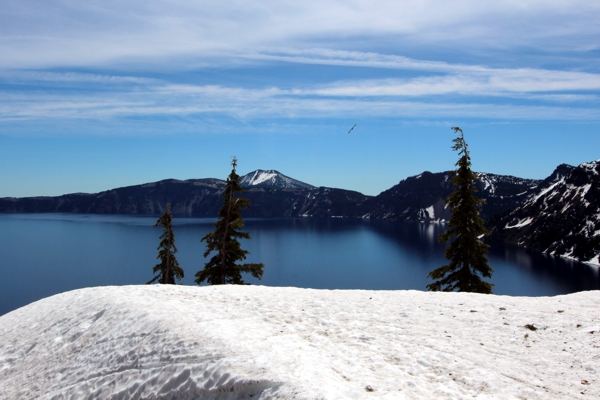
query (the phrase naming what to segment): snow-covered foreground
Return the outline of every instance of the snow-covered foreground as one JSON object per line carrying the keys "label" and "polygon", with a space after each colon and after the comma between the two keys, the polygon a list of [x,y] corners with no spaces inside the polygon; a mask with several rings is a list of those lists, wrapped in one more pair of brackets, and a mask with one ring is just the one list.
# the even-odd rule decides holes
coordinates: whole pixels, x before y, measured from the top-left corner
{"label": "snow-covered foreground", "polygon": [[0,317],[0,399],[58,398],[91,399],[99,398],[232,399],[244,398],[325,399],[367,398],[420,399],[470,398],[527,399],[600,399],[600,291],[547,298],[533,298],[470,294],[405,291],[319,290],[249,286],[194,287],[157,285],[89,288],[60,294],[37,302]]}

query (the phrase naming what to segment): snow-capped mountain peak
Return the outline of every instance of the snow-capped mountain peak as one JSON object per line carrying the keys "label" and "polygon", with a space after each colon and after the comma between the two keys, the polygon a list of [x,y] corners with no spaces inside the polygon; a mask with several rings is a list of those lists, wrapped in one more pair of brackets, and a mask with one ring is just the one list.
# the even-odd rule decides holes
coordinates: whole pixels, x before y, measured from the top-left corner
{"label": "snow-capped mountain peak", "polygon": [[307,189],[314,188],[314,186],[305,183],[286,176],[275,170],[257,170],[244,175],[241,179],[241,185],[247,187],[279,188],[280,189]]}

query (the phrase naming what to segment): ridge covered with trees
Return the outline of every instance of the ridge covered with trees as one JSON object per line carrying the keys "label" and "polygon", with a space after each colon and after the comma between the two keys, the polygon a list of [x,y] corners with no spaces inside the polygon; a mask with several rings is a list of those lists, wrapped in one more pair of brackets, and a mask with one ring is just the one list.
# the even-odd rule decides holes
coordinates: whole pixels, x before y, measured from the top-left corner
{"label": "ridge covered with trees", "polygon": [[[420,221],[424,222],[448,220],[450,215],[443,203],[454,189],[450,179],[451,171],[433,173],[426,171],[416,176],[406,178],[391,188],[375,196],[368,196],[355,191],[325,187],[282,187],[271,185],[266,181],[258,185],[244,185],[244,180],[254,175],[256,171],[241,177],[241,186],[245,189],[244,196],[252,203],[244,214],[250,218],[295,217],[334,217],[367,218],[406,221]],[[218,214],[225,190],[225,181],[213,178],[202,179],[178,180],[172,179],[115,189],[95,194],[77,193],[54,197],[0,198],[0,213],[37,213],[46,212],[109,214],[147,214],[154,215],[162,213],[166,204],[170,202],[173,215],[193,217],[212,217]],[[487,219],[496,213],[512,209],[533,192],[541,181],[486,173],[477,173],[480,180],[475,183],[480,197],[486,201],[481,216]]]}

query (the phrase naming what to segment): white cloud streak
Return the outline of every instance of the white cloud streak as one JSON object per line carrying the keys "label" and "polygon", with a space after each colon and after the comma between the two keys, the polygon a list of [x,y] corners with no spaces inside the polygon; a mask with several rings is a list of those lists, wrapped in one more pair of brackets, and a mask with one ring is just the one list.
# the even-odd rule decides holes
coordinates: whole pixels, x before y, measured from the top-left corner
{"label": "white cloud streak", "polygon": [[[0,76],[5,82],[14,85],[34,82],[38,84],[37,91],[7,91],[0,96],[0,120],[9,121],[42,118],[58,118],[93,119],[159,115],[191,116],[200,114],[227,115],[239,118],[320,118],[348,115],[371,117],[376,116],[434,117],[448,115],[449,110],[459,117],[473,117],[495,119],[573,119],[598,120],[597,104],[600,87],[600,74],[525,68],[509,69],[425,61],[390,55],[317,49],[312,53],[305,51],[299,60],[294,53],[286,62],[326,62],[348,63],[353,66],[401,69],[405,68],[434,75],[402,79],[369,79],[342,81],[313,85],[295,85],[285,88],[276,87],[250,88],[238,86],[183,84],[158,79],[68,72],[64,73],[40,71],[4,71]],[[518,99],[522,104],[494,104],[497,97]],[[74,85],[77,89],[83,83],[85,90],[65,91],[57,90],[56,86]],[[565,102],[576,106],[565,106]]]}
{"label": "white cloud streak", "polygon": [[[421,77],[410,79],[363,80],[354,82],[338,82],[325,87],[312,90],[297,90],[296,94],[315,94],[325,96],[407,96],[446,95],[451,94],[462,95],[495,96],[512,95],[542,92],[581,91],[591,91],[600,89],[600,75],[595,74],[559,72],[534,70],[524,71],[492,71],[488,74],[436,76],[432,77]],[[581,99],[590,99],[590,97],[581,97]]]}
{"label": "white cloud streak", "polygon": [[568,50],[583,51],[600,48],[598,41],[600,33],[600,3],[582,0],[534,0],[481,2],[477,0],[438,1],[434,0],[379,1],[375,3],[365,0],[322,0],[318,1],[266,0],[194,1],[172,0],[143,1],[91,0],[23,0],[3,3],[0,15],[0,68],[40,68],[53,67],[139,64],[152,61],[158,63],[186,60],[192,64],[207,57],[233,56],[284,46],[302,49],[324,42],[329,49],[332,43],[343,42],[346,48],[356,39],[378,40],[383,39],[397,43],[397,48],[408,46],[443,46],[456,49],[503,49],[520,47],[546,51]]}
{"label": "white cloud streak", "polygon": [[[544,104],[499,104],[470,101],[467,97],[462,103],[445,97],[440,101],[431,101],[427,96],[422,100],[410,100],[401,96],[386,100],[387,92],[374,96],[381,86],[379,82],[374,88],[363,88],[361,96],[348,96],[343,92],[335,94],[319,89],[309,91],[285,90],[276,88],[258,89],[236,88],[213,85],[200,86],[175,84],[164,84],[126,92],[104,91],[92,94],[61,93],[5,94],[0,97],[0,121],[52,119],[113,119],[135,117],[175,116],[182,117],[213,116],[221,115],[250,120],[265,118],[305,119],[347,117],[390,117],[427,118],[449,117],[520,120],[600,120],[600,110],[592,107],[568,107]],[[426,94],[432,94],[431,87]]]}
{"label": "white cloud streak", "polygon": [[56,72],[29,70],[0,70],[0,80],[12,84],[59,84],[63,85],[76,84],[118,85],[135,85],[150,84],[158,82],[156,79],[131,76],[123,76],[100,74],[95,74],[76,72]]}
{"label": "white cloud streak", "polygon": [[[496,119],[527,119],[600,120],[597,104],[600,87],[600,74],[569,65],[561,70],[532,67],[494,68],[483,65],[416,59],[399,55],[404,47],[423,47],[430,56],[439,48],[484,52],[505,51],[516,56],[523,48],[544,54],[587,53],[600,48],[600,3],[578,0],[548,2],[537,0],[483,2],[474,0],[438,1],[433,0],[381,1],[375,3],[362,0],[303,2],[280,0],[185,1],[181,0],[131,1],[25,0],[5,3],[0,11],[0,83],[6,89],[0,92],[0,122],[45,119],[106,119],[160,116],[227,116],[244,119],[261,118],[320,118],[348,116],[429,118],[450,116]],[[266,84],[262,87],[242,83],[214,84],[178,84],[173,70],[193,70],[200,66],[236,68],[255,63],[266,65],[306,64],[393,72],[392,77],[380,78],[365,72],[358,78],[317,83],[289,82],[285,87]],[[392,43],[393,55],[361,50],[381,42]],[[84,70],[119,71],[115,74],[80,72]],[[161,70],[161,78],[146,78]],[[412,72],[399,78],[397,72]]]}

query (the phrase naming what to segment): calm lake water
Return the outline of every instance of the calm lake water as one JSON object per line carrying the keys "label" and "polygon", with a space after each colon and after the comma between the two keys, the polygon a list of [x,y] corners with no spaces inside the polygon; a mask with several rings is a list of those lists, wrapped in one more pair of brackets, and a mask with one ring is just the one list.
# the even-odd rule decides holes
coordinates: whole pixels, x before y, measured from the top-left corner
{"label": "calm lake water", "polygon": [[[268,220],[246,220],[245,231],[251,232],[252,240],[242,240],[242,247],[250,252],[247,262],[263,262],[265,266],[262,282],[249,277],[245,281],[270,286],[290,286],[329,289],[381,289],[386,290],[409,289],[424,290],[429,281],[427,273],[446,262],[443,256],[444,246],[437,243],[437,236],[445,230],[444,225],[336,219],[272,219]],[[143,284],[152,278],[152,268],[157,262],[156,257],[161,229],[152,227],[158,216],[55,214],[2,214],[0,218],[0,272],[3,278],[0,282],[0,315],[39,299],[68,290],[92,286]],[[487,256],[494,271],[492,281],[495,294],[526,296],[545,296],[600,289],[600,278],[597,271],[584,264],[525,251],[518,247],[495,243]],[[186,274],[181,284],[194,285],[194,274],[204,267],[205,244],[199,241],[205,234],[213,230],[214,219],[174,218],[178,261]]]}

